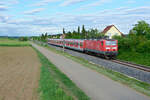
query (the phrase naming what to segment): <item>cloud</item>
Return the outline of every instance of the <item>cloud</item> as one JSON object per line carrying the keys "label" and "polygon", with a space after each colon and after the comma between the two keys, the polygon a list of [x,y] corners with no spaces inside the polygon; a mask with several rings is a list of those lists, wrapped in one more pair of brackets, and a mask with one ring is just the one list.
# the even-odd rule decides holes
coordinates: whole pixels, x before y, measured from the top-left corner
{"label": "cloud", "polygon": [[[4,32],[12,35],[36,35],[47,32],[50,34],[51,33],[55,34],[59,33],[63,32],[62,31],[63,26],[66,30],[66,31],[70,31],[77,30],[77,26],[81,26],[84,24],[86,28],[87,29],[94,28],[98,28],[100,31],[108,25],[114,24],[115,25],[119,28],[121,32],[126,33],[133,27],[133,24],[135,24],[140,20],[146,20],[149,24],[150,22],[150,15],[149,10],[150,12],[150,7],[145,7],[147,6],[143,7],[138,7],[134,8],[124,7],[112,9],[106,9],[102,11],[95,12],[86,14],[71,14],[60,12],[62,13],[57,13],[54,15],[50,17],[44,16],[42,18],[35,16],[27,16],[21,19],[14,19],[11,17],[4,15],[0,15],[0,24],[0,33]],[[32,10],[27,12],[29,12],[29,14],[32,14],[31,11],[35,12],[40,10]],[[13,33],[12,31],[13,29]]]}
{"label": "cloud", "polygon": [[8,9],[8,7],[6,6],[0,6],[0,11],[7,11]]}
{"label": "cloud", "polygon": [[62,7],[67,6],[74,4],[79,3],[86,1],[87,0],[67,0],[63,2],[60,6],[64,6]]}
{"label": "cloud", "polygon": [[136,0],[127,0],[126,3],[131,4],[136,3]]}
{"label": "cloud", "polygon": [[113,0],[98,0],[98,1],[85,5],[81,6],[79,9],[79,10],[88,9],[92,7],[99,6],[106,3],[109,3]]}
{"label": "cloud", "polygon": [[41,0],[41,1],[30,6],[43,6],[48,4],[49,3],[60,1],[61,0]]}
{"label": "cloud", "polygon": [[46,8],[36,8],[38,9],[34,9],[29,11],[25,11],[24,14],[31,15],[38,13],[44,10]]}
{"label": "cloud", "polygon": [[2,23],[6,23],[8,21],[9,17],[9,16],[4,15],[0,15],[0,22]]}
{"label": "cloud", "polygon": [[12,0],[14,1],[10,0],[1,0],[0,3],[0,5],[8,5],[6,6],[17,4],[20,2],[17,0]]}
{"label": "cloud", "polygon": [[126,12],[128,14],[149,14],[150,12],[150,7],[145,7],[147,6],[143,7],[139,7],[130,9],[127,9],[123,12]]}

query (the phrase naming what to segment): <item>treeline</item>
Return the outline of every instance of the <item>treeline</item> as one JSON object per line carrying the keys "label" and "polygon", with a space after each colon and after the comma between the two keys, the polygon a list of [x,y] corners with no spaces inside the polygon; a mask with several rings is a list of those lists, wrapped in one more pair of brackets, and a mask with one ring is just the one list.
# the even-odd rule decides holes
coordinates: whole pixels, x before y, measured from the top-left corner
{"label": "treeline", "polygon": [[138,23],[134,25],[133,29],[130,30],[129,35],[125,36],[126,37],[121,37],[115,36],[114,38],[118,40],[118,43],[120,52],[124,52],[128,51],[131,52],[146,53],[150,53],[150,24],[149,24],[144,21],[138,21]]}
{"label": "treeline", "polygon": [[43,34],[40,36],[33,36],[32,39],[35,40],[46,42],[47,40],[47,38],[54,38],[58,39],[62,37],[62,35],[64,35],[64,38],[67,39],[89,39],[94,38],[94,39],[106,37],[107,36],[103,36],[105,35],[99,31],[97,30],[99,29],[94,28],[96,29],[92,28],[88,30],[86,30],[84,25],[83,24],[81,30],[79,25],[77,29],[78,30],[73,30],[72,32],[70,31],[66,32],[65,29],[66,28],[63,28],[62,33],[63,34],[50,35],[46,34],[48,33]]}
{"label": "treeline", "polygon": [[65,30],[63,27],[63,34],[65,35],[65,39],[84,39],[95,38],[99,38],[105,36],[99,31],[97,31],[99,30],[95,28],[94,30],[94,28],[87,30],[86,30],[84,25],[83,24],[81,30],[79,25],[77,29],[78,30],[74,30],[71,32],[72,31],[65,32]]}
{"label": "treeline", "polygon": [[40,36],[35,36],[31,37],[31,40],[36,40],[44,42],[47,42],[48,34],[46,33],[44,34],[43,34]]}

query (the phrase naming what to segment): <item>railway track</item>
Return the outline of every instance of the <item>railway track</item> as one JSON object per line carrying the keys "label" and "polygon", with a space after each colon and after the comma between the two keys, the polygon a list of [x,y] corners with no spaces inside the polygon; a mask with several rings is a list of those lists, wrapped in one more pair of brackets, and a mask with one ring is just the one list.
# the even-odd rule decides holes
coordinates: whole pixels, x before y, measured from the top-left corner
{"label": "railway track", "polygon": [[[99,59],[99,57],[94,55],[92,56],[91,54],[87,54],[80,52],[72,51],[74,50],[65,49],[65,52],[73,56],[80,57],[94,63],[105,67],[105,68],[109,68],[108,69],[116,71],[131,77],[133,77],[141,81],[148,83],[150,83],[150,66],[149,68],[145,68],[146,66],[141,65],[137,65],[132,67],[132,65],[122,64],[120,61],[120,64],[116,61],[113,62],[113,61],[106,59]],[[58,50],[63,50],[62,48],[52,45],[48,44],[50,47],[55,48]],[[35,43],[39,44],[43,44],[40,42],[35,41]],[[117,59],[113,59],[111,60],[115,60]],[[128,64],[130,63],[129,61]],[[138,67],[139,66],[141,67]]]}
{"label": "railway track", "polygon": [[[148,66],[137,64],[126,61],[122,61],[117,59],[111,59],[113,60],[109,60],[109,61],[120,64],[125,65],[129,67],[135,68],[143,71],[150,72],[150,67]],[[99,57],[100,56],[94,55],[95,57]],[[86,53],[86,54],[91,55],[91,54]],[[104,59],[105,59],[105,58],[104,57]]]}
{"label": "railway track", "polygon": [[135,68],[141,70],[148,72],[150,72],[150,67],[138,64],[130,63],[132,62],[123,61],[115,59],[114,60],[110,60],[113,62],[124,65]]}

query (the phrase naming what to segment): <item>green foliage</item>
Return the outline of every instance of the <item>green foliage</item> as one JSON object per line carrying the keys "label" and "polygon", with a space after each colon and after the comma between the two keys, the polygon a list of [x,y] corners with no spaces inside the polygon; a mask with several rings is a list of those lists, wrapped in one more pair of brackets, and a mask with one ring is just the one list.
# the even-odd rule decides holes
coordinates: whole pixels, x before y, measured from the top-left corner
{"label": "green foliage", "polygon": [[149,24],[148,24],[144,21],[139,21],[138,24],[134,25],[135,27],[134,26],[132,30],[130,30],[130,34],[128,36],[124,37],[118,37],[120,36],[113,37],[118,40],[119,52],[119,54],[117,58],[119,59],[128,61],[136,63],[150,66],[150,56],[146,56],[150,54],[150,35],[149,28],[150,28]]}
{"label": "green foliage", "polygon": [[78,35],[80,35],[80,26],[78,26]]}
{"label": "green foliage", "polygon": [[65,34],[65,29],[63,27],[63,34]]}
{"label": "green foliage", "polygon": [[100,38],[104,37],[104,34],[101,33],[97,30],[99,29],[92,29],[86,30],[84,25],[83,24],[81,32],[80,29],[79,25],[77,31],[73,30],[75,31],[71,32],[70,31],[65,34],[65,38],[68,39],[89,39],[94,38],[98,38],[102,37]]}
{"label": "green foliage", "polygon": [[40,36],[35,36],[31,37],[32,40],[36,40],[44,42],[47,42],[48,34],[46,33],[44,34],[43,34]]}
{"label": "green foliage", "polygon": [[139,35],[143,35],[150,34],[150,25],[144,21],[138,21],[138,24],[135,24],[132,30],[130,30],[130,34],[137,34],[139,37]]}
{"label": "green foliage", "polygon": [[146,41],[144,41],[137,45],[137,52],[142,53],[150,53],[150,40]]}
{"label": "green foliage", "polygon": [[28,37],[20,37],[19,40],[22,41],[28,41]]}
{"label": "green foliage", "polygon": [[18,39],[12,38],[0,38],[0,46],[32,46],[26,41],[19,41]]}

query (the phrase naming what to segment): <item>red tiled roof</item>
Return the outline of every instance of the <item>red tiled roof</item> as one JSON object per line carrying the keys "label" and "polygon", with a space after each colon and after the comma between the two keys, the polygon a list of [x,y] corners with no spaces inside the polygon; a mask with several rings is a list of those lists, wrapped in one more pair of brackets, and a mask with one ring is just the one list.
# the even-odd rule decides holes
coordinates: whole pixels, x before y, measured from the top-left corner
{"label": "red tiled roof", "polygon": [[105,33],[113,26],[115,25],[111,25],[109,26],[108,26],[104,29],[102,33]]}
{"label": "red tiled roof", "polygon": [[123,33],[118,30],[115,26],[116,25],[112,25],[108,26],[101,32],[105,34],[109,29],[110,31],[110,28],[114,26],[121,34],[123,36],[124,36]]}

